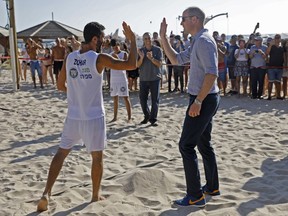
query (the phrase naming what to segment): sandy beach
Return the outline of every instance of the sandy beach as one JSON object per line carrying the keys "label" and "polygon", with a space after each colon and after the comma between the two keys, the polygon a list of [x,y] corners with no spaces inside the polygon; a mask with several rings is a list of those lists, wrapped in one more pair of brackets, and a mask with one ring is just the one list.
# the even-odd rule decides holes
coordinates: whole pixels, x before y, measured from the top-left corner
{"label": "sandy beach", "polygon": [[[109,124],[113,117],[113,102],[108,92],[103,92],[106,112],[108,143],[104,159],[104,172],[101,191],[106,200],[90,204],[91,194],[91,184],[90,173],[91,159],[84,146],[76,146],[67,159],[53,189],[48,211],[38,214],[35,208],[44,188],[50,163],[57,150],[67,110],[66,94],[56,91],[55,86],[49,85],[43,89],[33,89],[29,74],[28,82],[21,81],[21,91],[12,92],[12,79],[9,71],[0,71],[0,155],[1,159],[0,168],[0,216],[47,215],[61,216],[68,215],[99,215],[104,216],[125,215],[157,215],[166,216],[205,215],[228,216],[247,215],[288,215],[288,147],[288,100],[253,100],[247,97],[226,96],[221,98],[221,104],[214,121],[213,140],[218,162],[221,196],[213,197],[207,196],[207,206],[202,209],[192,207],[180,208],[171,208],[171,202],[183,196],[186,190],[182,160],[177,147],[188,102],[188,94],[167,93],[167,88],[161,91],[158,128],[139,124],[143,117],[137,92],[131,92],[132,114],[133,122],[128,124],[125,106],[120,99],[119,120]],[[202,181],[205,184],[201,157],[199,157]]]}

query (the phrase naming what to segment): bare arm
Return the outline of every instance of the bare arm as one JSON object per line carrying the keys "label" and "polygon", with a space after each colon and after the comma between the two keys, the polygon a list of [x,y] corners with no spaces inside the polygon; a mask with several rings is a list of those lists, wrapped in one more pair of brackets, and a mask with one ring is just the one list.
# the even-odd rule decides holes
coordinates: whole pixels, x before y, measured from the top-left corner
{"label": "bare arm", "polygon": [[[238,59],[240,52],[240,47],[238,50],[235,50],[234,56],[237,60]],[[237,51],[237,54],[236,52]]]}
{"label": "bare arm", "polygon": [[270,52],[272,47],[275,43],[274,40],[272,40],[269,45],[266,51],[266,55],[270,55]]}
{"label": "bare arm", "polygon": [[63,63],[63,65],[59,74],[57,84],[57,89],[60,91],[67,92],[66,81],[66,58]]}
{"label": "bare arm", "polygon": [[146,57],[147,55],[147,57],[155,66],[160,67],[162,65],[161,61],[158,60],[153,57],[153,54],[151,50],[149,53],[148,51]]}
{"label": "bare arm", "polygon": [[154,58],[152,58],[150,59],[152,63],[158,67],[161,67],[162,63],[162,62]]}
{"label": "bare arm", "polygon": [[218,53],[222,54],[224,57],[227,52],[227,49],[225,45],[223,44],[221,44],[217,43],[218,49]]}
{"label": "bare arm", "polygon": [[138,49],[138,53],[139,57],[137,61],[137,66],[138,68],[142,65],[144,57],[144,52],[142,50]]}
{"label": "bare arm", "polygon": [[135,35],[131,29],[130,26],[123,22],[122,27],[123,25],[123,33],[130,42],[131,46],[130,47],[130,52],[129,56],[127,60],[120,60],[112,57],[112,56],[105,54],[99,54],[99,57],[97,58],[96,67],[98,72],[101,73],[105,67],[106,67],[117,70],[132,70],[136,68],[137,66],[137,53],[136,40]]}
{"label": "bare arm", "polygon": [[171,46],[166,36],[167,28],[166,20],[164,17],[162,23],[161,21],[160,30],[160,34],[162,45],[164,51],[166,56],[168,57],[170,61],[173,65],[177,65],[178,63],[176,55],[177,53]]}
{"label": "bare arm", "polygon": [[53,64],[55,56],[54,58],[54,49],[52,47],[51,51],[52,53],[51,54],[51,58],[52,64]]}

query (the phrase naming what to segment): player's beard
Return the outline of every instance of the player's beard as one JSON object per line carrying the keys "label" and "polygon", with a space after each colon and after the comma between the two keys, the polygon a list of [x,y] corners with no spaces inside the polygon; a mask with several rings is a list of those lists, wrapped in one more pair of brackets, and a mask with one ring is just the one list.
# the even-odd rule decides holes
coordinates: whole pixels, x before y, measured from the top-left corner
{"label": "player's beard", "polygon": [[96,52],[99,53],[101,52],[102,41],[98,40],[96,46]]}

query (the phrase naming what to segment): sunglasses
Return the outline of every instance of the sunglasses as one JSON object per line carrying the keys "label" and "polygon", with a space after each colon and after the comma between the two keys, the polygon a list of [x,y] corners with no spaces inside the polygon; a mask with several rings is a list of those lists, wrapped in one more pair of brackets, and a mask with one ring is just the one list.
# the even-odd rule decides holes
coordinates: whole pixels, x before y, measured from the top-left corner
{"label": "sunglasses", "polygon": [[190,15],[192,16],[178,16],[178,20],[182,19],[182,22],[185,22],[186,18],[188,18],[197,17],[194,15]]}

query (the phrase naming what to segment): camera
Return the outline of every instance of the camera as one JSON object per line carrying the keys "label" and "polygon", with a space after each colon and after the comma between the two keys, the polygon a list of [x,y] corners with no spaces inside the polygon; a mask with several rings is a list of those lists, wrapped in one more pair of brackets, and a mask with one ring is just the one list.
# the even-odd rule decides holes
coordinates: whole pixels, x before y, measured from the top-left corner
{"label": "camera", "polygon": [[255,53],[258,53],[259,51],[260,50],[255,50]]}

